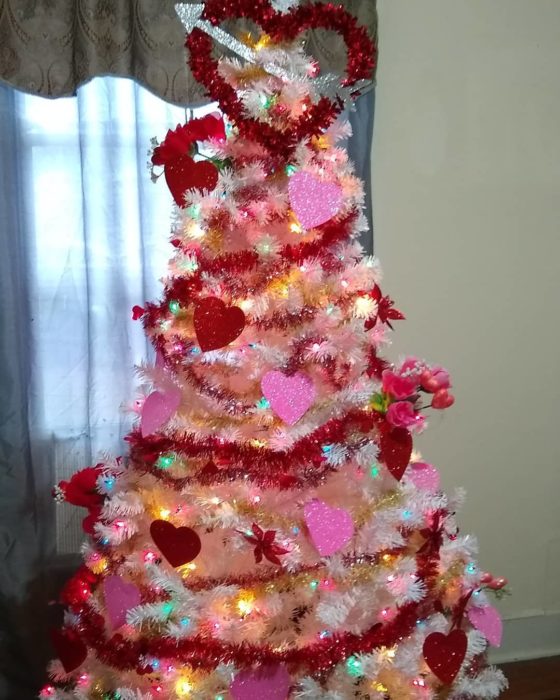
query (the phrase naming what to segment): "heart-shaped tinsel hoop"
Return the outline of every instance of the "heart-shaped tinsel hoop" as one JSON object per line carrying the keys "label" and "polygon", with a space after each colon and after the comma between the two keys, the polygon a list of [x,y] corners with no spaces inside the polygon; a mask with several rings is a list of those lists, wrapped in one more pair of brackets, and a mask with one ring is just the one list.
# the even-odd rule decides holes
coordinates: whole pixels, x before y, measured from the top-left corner
{"label": "heart-shaped tinsel hoop", "polygon": [[[216,26],[227,20],[242,18],[251,19],[270,37],[273,43],[291,41],[307,30],[317,28],[335,31],[343,37],[347,50],[346,76],[340,82],[341,87],[348,87],[362,80],[370,78],[375,64],[375,48],[365,29],[357,25],[357,20],[340,6],[318,2],[292,8],[288,13],[280,13],[274,10],[269,0],[207,0],[201,18]],[[286,129],[280,130],[269,124],[247,116],[235,89],[220,75],[217,62],[212,56],[212,38],[196,26],[187,37],[186,46],[190,53],[189,63],[193,76],[205,87],[211,99],[218,102],[221,110],[235,123],[244,137],[260,143],[274,156],[287,156],[304,138],[319,134],[331,124],[343,108],[343,101],[337,97],[332,99],[324,95]]]}

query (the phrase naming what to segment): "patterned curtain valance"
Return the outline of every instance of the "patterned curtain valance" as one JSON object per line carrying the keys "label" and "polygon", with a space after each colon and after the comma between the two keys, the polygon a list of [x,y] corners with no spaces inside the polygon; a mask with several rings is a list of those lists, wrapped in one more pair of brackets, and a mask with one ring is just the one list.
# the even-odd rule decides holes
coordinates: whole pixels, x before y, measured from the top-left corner
{"label": "patterned curtain valance", "polygon": [[[193,78],[185,62],[184,29],[174,10],[174,0],[0,0],[0,79],[23,91],[47,97],[73,96],[79,86],[96,76],[109,75],[133,78],[163,99],[174,104],[193,106],[206,102],[203,89]],[[324,69],[340,71],[345,62],[344,47],[329,34],[316,30],[308,39],[308,48]],[[377,25],[375,0],[338,0],[368,28],[375,38]]]}

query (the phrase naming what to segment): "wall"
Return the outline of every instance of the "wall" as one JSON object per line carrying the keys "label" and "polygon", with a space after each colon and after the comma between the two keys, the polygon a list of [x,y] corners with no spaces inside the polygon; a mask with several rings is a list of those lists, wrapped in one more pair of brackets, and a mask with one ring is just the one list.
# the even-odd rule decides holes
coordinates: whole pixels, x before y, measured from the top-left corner
{"label": "wall", "polygon": [[506,619],[506,641],[496,660],[560,653],[560,268],[560,2],[556,0],[379,0],[380,54],[373,153],[375,245],[385,271],[384,291],[394,297],[409,319],[397,326],[392,353],[414,353],[451,369],[458,403],[443,416],[436,414],[420,444],[424,456],[441,468],[446,489],[463,484],[469,492],[461,523],[480,537],[482,566],[510,579],[514,596],[500,604]]}

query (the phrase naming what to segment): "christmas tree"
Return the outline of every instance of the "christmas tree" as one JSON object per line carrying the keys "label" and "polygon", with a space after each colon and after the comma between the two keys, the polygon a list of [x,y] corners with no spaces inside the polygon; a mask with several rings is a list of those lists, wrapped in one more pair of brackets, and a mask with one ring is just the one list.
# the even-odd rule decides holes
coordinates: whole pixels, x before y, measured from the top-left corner
{"label": "christmas tree", "polygon": [[[349,136],[348,126],[335,119],[373,70],[376,51],[363,29],[339,6],[261,0],[208,0],[205,6],[182,5],[177,9],[186,28],[191,70],[222,111],[175,128],[152,151],[153,172],[163,174],[177,205],[170,241],[174,247],[161,302],[134,307],[157,353],[155,365],[140,368],[146,390],[138,405],[138,420],[128,437],[129,455],[82,470],[56,488],[56,497],[87,509],[84,564],[64,588],[65,623],[51,635],[59,658],[50,667],[52,682],[41,691],[41,698],[135,700],[188,698],[194,700],[380,699],[403,700],[495,698],[506,685],[502,673],[486,664],[487,644],[500,644],[501,622],[488,593],[502,592],[505,582],[477,569],[475,539],[459,533],[454,516],[463,494],[448,497],[439,489],[439,472],[413,450],[413,435],[425,429],[426,415],[453,404],[448,371],[411,356],[394,365],[382,357],[393,323],[404,317],[380,288],[381,272],[376,258],[364,256],[357,237],[368,228],[362,211],[363,189],[340,142]],[[324,75],[302,49],[301,36],[312,26],[339,32],[349,49],[346,76]],[[256,29],[240,39],[224,32],[221,23],[239,17],[252,20]],[[214,38],[229,49],[228,57],[214,58]]]}

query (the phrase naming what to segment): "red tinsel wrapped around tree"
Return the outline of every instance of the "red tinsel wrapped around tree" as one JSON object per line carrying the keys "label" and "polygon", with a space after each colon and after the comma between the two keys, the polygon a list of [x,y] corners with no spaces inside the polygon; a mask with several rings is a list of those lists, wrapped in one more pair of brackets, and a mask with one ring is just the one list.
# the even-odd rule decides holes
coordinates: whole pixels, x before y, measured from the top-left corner
{"label": "red tinsel wrapped around tree", "polygon": [[[362,209],[364,190],[341,143],[349,136],[349,126],[336,118],[371,76],[377,53],[365,31],[341,6],[319,2],[299,5],[293,0],[207,0],[206,4],[177,6],[186,29],[190,68],[221,112],[172,128],[152,152],[153,173],[161,171],[177,206],[171,236],[172,253],[161,302],[136,304],[131,313],[143,326],[158,355],[155,366],[141,368],[144,389],[136,424],[128,436],[129,455],[84,469],[55,488],[55,497],[86,509],[84,564],[62,590],[61,602],[68,607],[63,627],[51,633],[57,655],[41,697],[62,700],[347,700],[415,700],[497,698],[506,683],[501,673],[484,661],[487,644],[500,644],[501,620],[488,595],[506,584],[477,568],[474,540],[459,533],[455,519],[457,504],[440,490],[438,470],[413,450],[414,436],[425,429],[429,411],[446,409],[454,403],[448,371],[412,356],[395,365],[382,356],[393,325],[405,316],[382,290],[379,261],[363,254],[358,238],[368,228]],[[339,33],[348,48],[348,63],[343,76],[323,75],[303,49],[302,36],[313,27]],[[252,19],[252,35],[228,35],[236,18]]]}

